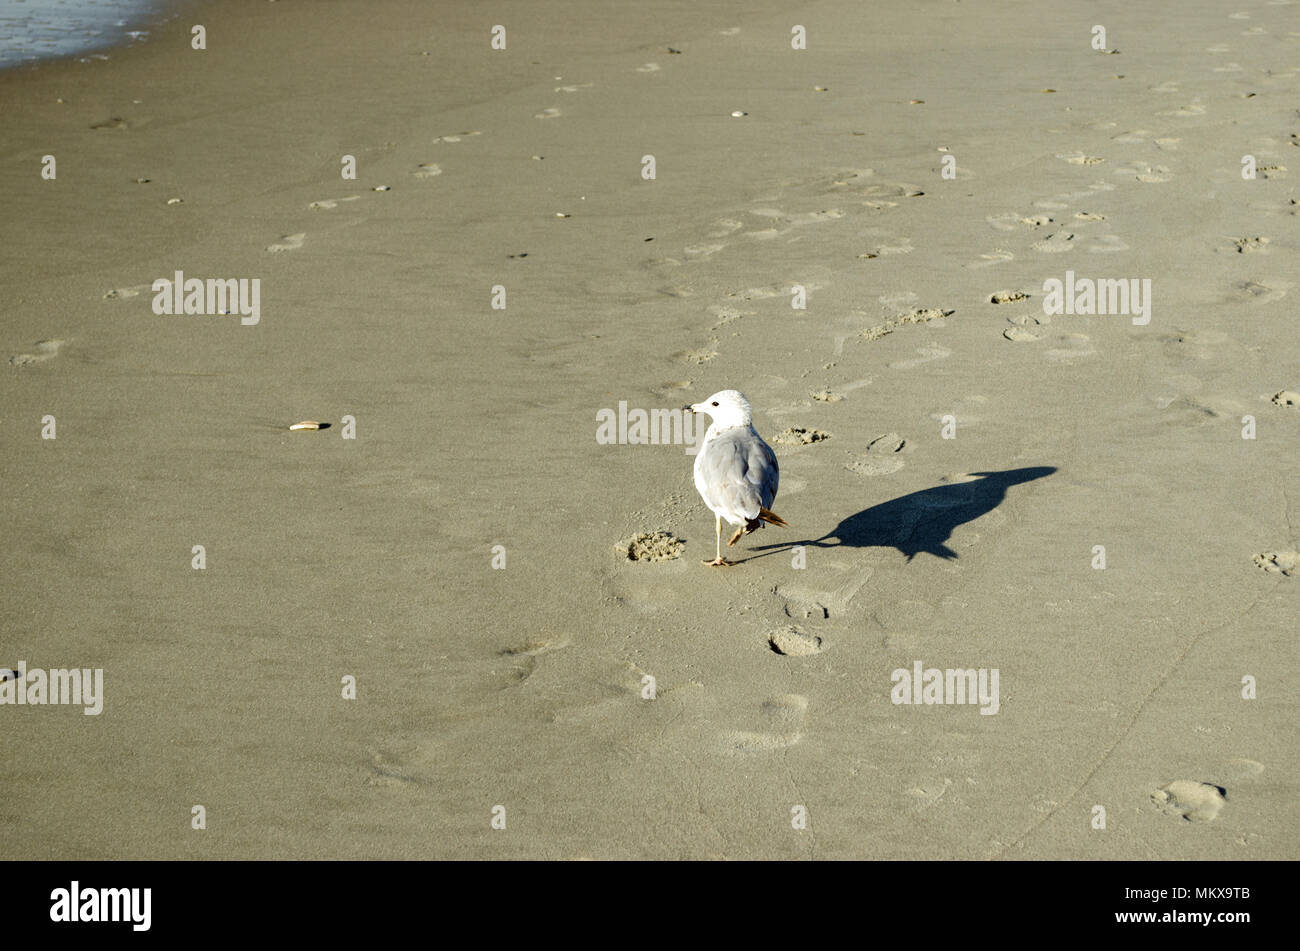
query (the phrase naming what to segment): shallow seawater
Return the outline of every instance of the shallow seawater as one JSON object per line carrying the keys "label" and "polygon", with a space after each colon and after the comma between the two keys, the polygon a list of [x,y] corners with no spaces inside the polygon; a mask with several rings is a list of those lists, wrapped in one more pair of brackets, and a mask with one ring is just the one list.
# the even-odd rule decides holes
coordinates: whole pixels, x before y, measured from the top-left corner
{"label": "shallow seawater", "polygon": [[167,5],[159,0],[0,0],[0,69],[51,58],[77,54],[106,57],[108,48],[137,41],[147,36],[148,27]]}

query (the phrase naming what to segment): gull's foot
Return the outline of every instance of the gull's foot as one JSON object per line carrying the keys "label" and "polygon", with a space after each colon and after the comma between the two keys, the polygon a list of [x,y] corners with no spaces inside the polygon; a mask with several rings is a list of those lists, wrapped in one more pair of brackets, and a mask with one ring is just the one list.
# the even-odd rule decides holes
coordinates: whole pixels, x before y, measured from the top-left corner
{"label": "gull's foot", "polygon": [[729,561],[720,557],[719,557],[714,560],[701,562],[705,565],[710,566],[728,567],[733,566],[738,563]]}

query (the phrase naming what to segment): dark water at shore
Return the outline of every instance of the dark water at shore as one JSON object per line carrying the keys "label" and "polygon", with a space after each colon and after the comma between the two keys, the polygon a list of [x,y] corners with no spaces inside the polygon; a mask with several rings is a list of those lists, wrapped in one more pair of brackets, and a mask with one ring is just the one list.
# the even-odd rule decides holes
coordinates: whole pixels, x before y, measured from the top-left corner
{"label": "dark water at shore", "polygon": [[156,0],[0,0],[0,69],[57,57],[80,54],[105,58],[107,48],[141,40],[147,36],[150,24],[156,22],[168,6]]}

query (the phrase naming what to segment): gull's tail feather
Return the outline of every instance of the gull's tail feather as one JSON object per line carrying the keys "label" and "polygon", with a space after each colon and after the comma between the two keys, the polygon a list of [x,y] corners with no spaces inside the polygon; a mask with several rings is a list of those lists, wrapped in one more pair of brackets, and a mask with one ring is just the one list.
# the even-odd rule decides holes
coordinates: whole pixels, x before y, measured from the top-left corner
{"label": "gull's tail feather", "polygon": [[759,516],[755,521],[761,520],[781,527],[789,527],[787,522],[775,513],[765,508],[760,507]]}

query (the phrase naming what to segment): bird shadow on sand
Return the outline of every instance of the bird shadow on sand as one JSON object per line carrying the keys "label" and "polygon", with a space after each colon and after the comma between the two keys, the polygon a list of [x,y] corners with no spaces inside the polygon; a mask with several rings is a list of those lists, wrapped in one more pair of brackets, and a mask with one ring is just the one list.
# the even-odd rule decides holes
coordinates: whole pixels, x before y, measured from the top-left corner
{"label": "bird shadow on sand", "polygon": [[946,545],[956,527],[984,516],[1003,502],[1009,487],[1045,477],[1056,472],[1056,466],[1037,466],[994,472],[971,473],[977,477],[971,481],[941,485],[911,493],[865,509],[844,519],[834,528],[819,538],[753,547],[753,551],[769,554],[799,546],[830,548],[845,546],[858,548],[891,547],[906,555],[909,562],[919,553],[927,553],[939,558],[953,560],[959,556]]}

